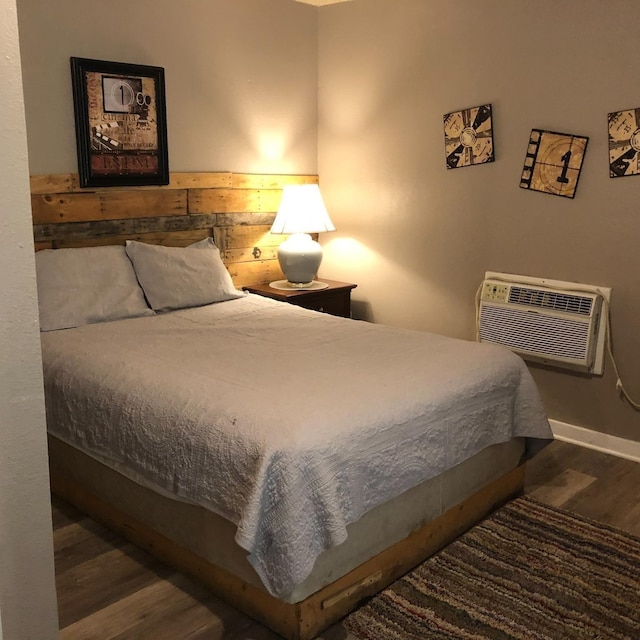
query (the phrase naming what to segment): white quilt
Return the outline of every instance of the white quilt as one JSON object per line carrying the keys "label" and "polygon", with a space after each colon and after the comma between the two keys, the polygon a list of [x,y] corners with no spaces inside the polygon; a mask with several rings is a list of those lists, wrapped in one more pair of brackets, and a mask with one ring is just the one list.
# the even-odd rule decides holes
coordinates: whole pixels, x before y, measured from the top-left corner
{"label": "white quilt", "polygon": [[534,384],[522,360],[504,348],[337,318],[250,295],[240,299],[156,316],[116,321],[42,334],[48,425],[54,435],[73,445],[134,470],[150,484],[208,508],[238,524],[236,538],[271,594],[284,597],[308,576],[319,553],[346,539],[346,526],[372,508],[492,445],[519,436],[546,439],[552,435]]}

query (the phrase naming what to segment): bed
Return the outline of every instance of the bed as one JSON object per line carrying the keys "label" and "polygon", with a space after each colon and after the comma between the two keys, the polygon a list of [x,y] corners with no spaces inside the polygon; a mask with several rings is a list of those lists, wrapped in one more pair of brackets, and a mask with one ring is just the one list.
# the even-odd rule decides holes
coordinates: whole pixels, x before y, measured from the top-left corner
{"label": "bed", "polygon": [[414,566],[522,488],[525,459],[552,438],[535,385],[521,359],[500,347],[334,317],[237,291],[210,237],[187,248],[159,247],[133,242],[118,246],[40,251],[36,257],[52,486],[54,491],[163,559],[207,582],[215,592],[287,638],[311,638],[372,594]]}

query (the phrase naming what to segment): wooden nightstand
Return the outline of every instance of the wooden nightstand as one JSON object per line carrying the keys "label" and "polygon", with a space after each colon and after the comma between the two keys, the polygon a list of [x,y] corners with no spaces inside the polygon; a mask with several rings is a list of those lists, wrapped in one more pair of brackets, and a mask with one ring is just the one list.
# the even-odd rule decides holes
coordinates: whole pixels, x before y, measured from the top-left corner
{"label": "wooden nightstand", "polygon": [[326,289],[318,290],[282,290],[271,288],[268,283],[245,286],[242,288],[249,292],[309,309],[347,318],[351,317],[351,291],[358,285],[320,278],[318,280],[329,285]]}

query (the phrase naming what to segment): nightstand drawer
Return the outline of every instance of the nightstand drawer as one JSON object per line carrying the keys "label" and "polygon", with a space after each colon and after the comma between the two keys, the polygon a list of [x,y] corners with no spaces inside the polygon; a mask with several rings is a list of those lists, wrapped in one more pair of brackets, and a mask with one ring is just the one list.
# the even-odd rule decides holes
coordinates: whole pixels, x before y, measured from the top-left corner
{"label": "nightstand drawer", "polygon": [[350,317],[351,307],[350,294],[350,290],[330,293],[324,295],[308,296],[289,300],[290,303],[309,309],[343,317]]}

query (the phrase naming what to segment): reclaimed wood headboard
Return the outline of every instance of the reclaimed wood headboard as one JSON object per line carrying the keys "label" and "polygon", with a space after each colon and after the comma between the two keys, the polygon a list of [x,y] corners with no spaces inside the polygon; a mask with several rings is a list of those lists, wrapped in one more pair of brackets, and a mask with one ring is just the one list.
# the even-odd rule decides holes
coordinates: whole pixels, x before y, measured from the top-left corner
{"label": "reclaimed wood headboard", "polygon": [[212,173],[171,173],[169,185],[145,187],[80,188],[77,174],[43,175],[30,177],[35,250],[114,244],[122,244],[128,239],[170,246],[186,246],[209,235],[213,236],[236,287],[283,278],[277,259],[277,246],[284,240],[284,236],[270,234],[270,228],[278,207],[283,187],[288,184],[318,183],[316,175],[263,175],[216,172]]}

